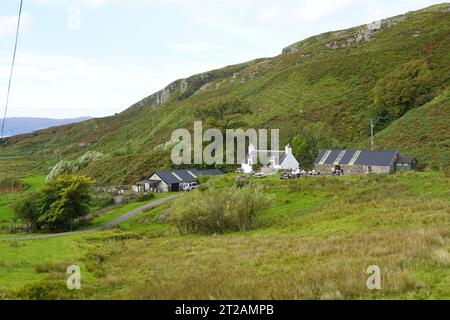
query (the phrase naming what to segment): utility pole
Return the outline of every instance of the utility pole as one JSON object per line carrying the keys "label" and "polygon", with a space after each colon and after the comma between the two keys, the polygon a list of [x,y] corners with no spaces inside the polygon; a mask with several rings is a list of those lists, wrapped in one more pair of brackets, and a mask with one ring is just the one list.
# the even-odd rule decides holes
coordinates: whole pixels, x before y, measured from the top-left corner
{"label": "utility pole", "polygon": [[374,150],[374,122],[372,118],[370,119],[371,133],[371,150]]}
{"label": "utility pole", "polygon": [[154,116],[152,116],[152,133],[153,139],[155,136],[155,125]]}
{"label": "utility pole", "polygon": [[11,193],[12,203],[15,204],[14,189],[14,177],[12,177],[11,180]]}

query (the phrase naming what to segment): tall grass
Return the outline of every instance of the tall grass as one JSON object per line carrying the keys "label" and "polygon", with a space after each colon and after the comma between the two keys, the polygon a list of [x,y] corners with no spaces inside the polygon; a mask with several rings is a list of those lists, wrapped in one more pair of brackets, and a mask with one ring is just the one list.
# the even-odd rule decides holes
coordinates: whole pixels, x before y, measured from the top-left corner
{"label": "tall grass", "polygon": [[170,222],[175,225],[181,233],[221,233],[225,231],[233,231],[237,230],[244,231],[251,229],[255,218],[261,211],[270,205],[272,198],[256,188],[248,187],[240,188],[232,187],[221,189],[208,189],[205,191],[196,191],[188,194],[177,200],[169,209],[168,213]]}

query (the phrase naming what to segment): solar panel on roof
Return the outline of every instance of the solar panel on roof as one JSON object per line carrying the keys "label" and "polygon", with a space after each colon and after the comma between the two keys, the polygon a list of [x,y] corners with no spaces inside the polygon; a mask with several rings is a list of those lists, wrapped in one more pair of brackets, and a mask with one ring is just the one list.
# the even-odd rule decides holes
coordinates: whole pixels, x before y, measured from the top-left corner
{"label": "solar panel on roof", "polygon": [[316,163],[319,164],[323,164],[331,152],[331,150],[324,150],[322,151],[321,151],[317,159],[316,158]]}
{"label": "solar panel on roof", "polygon": [[325,161],[324,164],[333,164],[336,159],[339,155],[341,151],[342,150],[332,150],[331,152]]}
{"label": "solar panel on roof", "polygon": [[355,150],[346,150],[346,151],[342,158],[341,159],[339,164],[348,164],[352,158],[355,152]]}
{"label": "solar panel on roof", "polygon": [[338,165],[340,162],[343,156],[344,156],[346,152],[347,151],[344,150],[340,151],[340,152],[338,156],[335,160],[333,164]]}

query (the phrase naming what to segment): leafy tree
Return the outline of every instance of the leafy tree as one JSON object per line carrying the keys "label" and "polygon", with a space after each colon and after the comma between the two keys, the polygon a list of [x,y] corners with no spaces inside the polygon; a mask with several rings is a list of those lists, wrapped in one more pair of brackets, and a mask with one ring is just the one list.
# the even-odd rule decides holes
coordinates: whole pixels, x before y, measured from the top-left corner
{"label": "leafy tree", "polygon": [[425,60],[413,60],[399,66],[384,77],[378,80],[373,90],[375,111],[375,115],[380,117],[394,120],[400,117],[413,108],[424,104],[432,99],[431,91],[432,83],[432,74]]}
{"label": "leafy tree", "polygon": [[312,163],[313,154],[317,152],[316,148],[315,148],[313,143],[310,138],[303,135],[296,135],[292,140],[292,149],[294,155],[302,166],[308,167]]}
{"label": "leafy tree", "polygon": [[339,142],[334,136],[332,129],[326,123],[318,122],[305,126],[292,140],[292,147],[294,156],[299,160],[301,166],[307,167],[311,167],[317,155],[322,148],[331,148],[339,146]]}
{"label": "leafy tree", "polygon": [[16,217],[23,221],[27,226],[31,232],[36,232],[40,228],[41,224],[39,221],[41,214],[39,202],[39,192],[33,192],[24,197],[14,204],[13,209]]}
{"label": "leafy tree", "polygon": [[91,199],[90,194],[90,190],[93,182],[90,178],[83,176],[72,176],[64,175],[58,177],[52,181],[47,183],[41,190],[40,199],[40,206],[39,210],[42,214],[37,221],[46,225],[51,231],[65,231],[72,228],[73,222],[77,219],[84,216],[88,213],[89,203]]}

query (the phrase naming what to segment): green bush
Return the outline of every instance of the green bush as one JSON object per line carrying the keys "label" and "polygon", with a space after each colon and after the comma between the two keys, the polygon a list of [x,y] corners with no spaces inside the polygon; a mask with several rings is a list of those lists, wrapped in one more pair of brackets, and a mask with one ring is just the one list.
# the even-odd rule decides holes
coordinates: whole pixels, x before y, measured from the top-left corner
{"label": "green bush", "polygon": [[90,178],[82,176],[68,176],[64,175],[59,177],[52,181],[47,183],[40,191],[40,207],[41,215],[38,220],[52,231],[66,231],[71,229],[72,225],[75,220],[84,216],[88,213],[89,205],[91,198],[91,187],[94,182]]}
{"label": "green bush", "polygon": [[46,227],[52,231],[64,231],[71,230],[74,221],[84,216],[88,213],[91,200],[91,186],[95,182],[86,176],[64,175],[58,177],[51,181],[46,183],[40,190],[31,194],[15,205],[14,208],[16,217],[26,223],[32,231],[36,231],[42,227]]}
{"label": "green bush", "polygon": [[212,177],[208,176],[198,176],[196,179],[197,184],[200,185],[205,183]]}
{"label": "green bush", "polygon": [[40,210],[39,193],[33,192],[18,201],[14,203],[13,208],[16,217],[22,221],[26,224],[28,229],[32,232],[36,232],[40,228],[41,224],[39,221],[39,218],[41,214]]}
{"label": "green bush", "polygon": [[30,284],[26,286],[15,292],[15,297],[19,299],[28,300],[67,300],[76,298],[77,292],[68,290],[65,281],[44,280],[37,283]]}
{"label": "green bush", "polygon": [[271,204],[272,198],[263,193],[261,190],[249,187],[238,188],[234,187],[226,189],[210,189],[203,192],[193,192],[185,195],[177,200],[169,209],[168,214],[170,223],[174,224],[181,233],[221,233],[227,231],[243,231],[250,230],[257,215]]}
{"label": "green bush", "polygon": [[142,202],[149,201],[155,198],[155,195],[153,193],[149,193],[147,194],[143,194],[139,196],[138,196],[137,200],[138,202]]}

